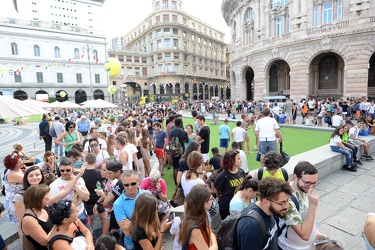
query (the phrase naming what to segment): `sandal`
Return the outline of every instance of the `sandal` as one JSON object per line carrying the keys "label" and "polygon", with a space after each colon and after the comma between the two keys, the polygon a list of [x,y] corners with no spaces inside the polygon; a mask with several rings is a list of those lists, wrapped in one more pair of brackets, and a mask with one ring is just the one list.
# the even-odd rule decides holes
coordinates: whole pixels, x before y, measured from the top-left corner
{"label": "sandal", "polygon": [[258,147],[256,146],[254,146],[254,150],[258,151]]}

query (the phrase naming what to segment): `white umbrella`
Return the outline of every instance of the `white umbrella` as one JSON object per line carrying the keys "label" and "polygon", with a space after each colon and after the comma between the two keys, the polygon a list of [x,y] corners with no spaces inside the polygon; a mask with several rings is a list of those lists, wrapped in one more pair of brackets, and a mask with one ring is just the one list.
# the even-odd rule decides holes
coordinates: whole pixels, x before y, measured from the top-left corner
{"label": "white umbrella", "polygon": [[51,107],[49,103],[47,102],[37,101],[32,99],[28,99],[23,101],[23,102],[27,103],[33,106],[36,106],[42,108],[49,108]]}
{"label": "white umbrella", "polygon": [[92,100],[85,102],[85,104],[81,107],[86,108],[115,108],[118,106],[114,104],[101,99],[95,99],[97,100]]}
{"label": "white umbrella", "polygon": [[37,115],[48,113],[48,111],[42,108],[30,104],[26,102],[22,101],[9,97],[4,96],[0,96],[0,117],[3,118],[11,118],[24,116]]}
{"label": "white umbrella", "polygon": [[79,108],[82,107],[78,104],[68,101],[61,102],[57,101],[56,101],[50,104],[51,109],[52,108]]}

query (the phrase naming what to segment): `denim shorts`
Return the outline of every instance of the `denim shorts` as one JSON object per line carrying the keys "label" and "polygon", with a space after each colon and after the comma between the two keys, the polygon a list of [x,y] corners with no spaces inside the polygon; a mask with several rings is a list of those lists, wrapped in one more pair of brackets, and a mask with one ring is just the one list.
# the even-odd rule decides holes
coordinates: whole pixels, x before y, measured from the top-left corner
{"label": "denim shorts", "polygon": [[273,151],[277,152],[277,150],[276,141],[260,141],[259,144],[259,152],[264,155],[265,154],[268,152]]}

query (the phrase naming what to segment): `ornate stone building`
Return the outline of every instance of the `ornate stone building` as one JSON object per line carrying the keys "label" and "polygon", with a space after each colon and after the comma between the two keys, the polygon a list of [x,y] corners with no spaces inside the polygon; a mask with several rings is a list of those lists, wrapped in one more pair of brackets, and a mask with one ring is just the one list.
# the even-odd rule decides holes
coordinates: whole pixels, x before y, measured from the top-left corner
{"label": "ornate stone building", "polygon": [[[228,81],[226,74],[226,44],[224,40],[224,34],[198,19],[181,10],[182,0],[152,0],[153,12],[145,18],[143,22],[136,26],[124,36],[125,50],[121,50],[114,48],[108,51],[108,56],[118,58],[122,64],[123,69],[119,76],[110,78],[110,82],[120,90],[115,95],[119,101],[137,101],[142,96],[148,96],[150,101],[174,100],[179,99],[210,99],[213,95],[225,99],[230,97],[230,89],[226,88]],[[118,44],[118,37],[113,43]]]}
{"label": "ornate stone building", "polygon": [[231,30],[231,44],[230,77],[232,93],[232,99],[262,99],[266,96],[284,95],[296,99],[305,98],[310,96],[319,97],[331,97],[341,96],[348,97],[375,96],[375,0],[246,0],[222,0],[222,14]]}
{"label": "ornate stone building", "polygon": [[[108,77],[103,65],[106,59],[106,38],[100,34],[97,34],[91,30],[39,21],[21,20],[13,18],[0,18],[0,94],[9,95],[17,99],[22,99],[32,98],[45,100],[49,98],[61,101],[68,100],[78,103],[91,99],[108,99]],[[65,97],[60,96],[61,91],[66,93]]]}

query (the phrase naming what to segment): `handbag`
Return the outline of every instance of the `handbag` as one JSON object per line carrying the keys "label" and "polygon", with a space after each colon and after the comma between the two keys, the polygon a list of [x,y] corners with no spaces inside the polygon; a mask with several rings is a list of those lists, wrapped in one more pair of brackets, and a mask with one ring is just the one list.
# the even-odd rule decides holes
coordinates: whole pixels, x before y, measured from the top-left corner
{"label": "handbag", "polygon": [[158,199],[158,213],[163,214],[168,214],[170,210],[170,204],[167,202],[161,201],[163,200]]}
{"label": "handbag", "polygon": [[170,204],[174,207],[180,206],[184,204],[185,197],[184,194],[181,184],[180,184],[176,186],[174,192],[170,201]]}
{"label": "handbag", "polygon": [[281,141],[280,144],[280,153],[282,157],[282,160],[281,167],[285,165],[289,162],[290,158],[290,156],[286,153],[283,151],[283,146]]}

